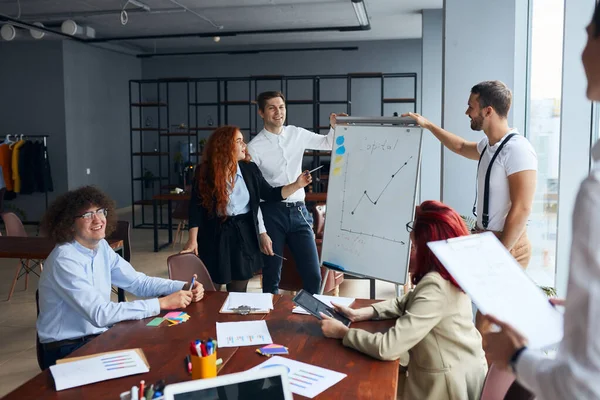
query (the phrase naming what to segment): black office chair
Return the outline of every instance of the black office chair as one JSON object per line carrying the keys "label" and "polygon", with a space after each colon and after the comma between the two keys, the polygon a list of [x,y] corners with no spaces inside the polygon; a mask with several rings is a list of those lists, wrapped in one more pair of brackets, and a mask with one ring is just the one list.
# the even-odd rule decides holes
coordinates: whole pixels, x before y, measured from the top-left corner
{"label": "black office chair", "polygon": [[[114,232],[110,236],[105,239],[109,240],[111,239],[118,240],[123,240],[122,257],[129,263],[131,259],[131,251],[130,228],[130,223],[127,221],[118,221]],[[118,301],[122,302],[127,300],[122,290],[113,288],[113,290],[118,296]]]}
{"label": "black office chair", "polygon": [[[37,327],[36,330],[36,352],[38,364],[41,370],[43,370],[44,361],[43,357],[44,355],[41,343],[39,339],[39,337],[37,333]],[[36,290],[35,299],[36,297],[36,307],[37,315],[39,318],[39,290]]]}

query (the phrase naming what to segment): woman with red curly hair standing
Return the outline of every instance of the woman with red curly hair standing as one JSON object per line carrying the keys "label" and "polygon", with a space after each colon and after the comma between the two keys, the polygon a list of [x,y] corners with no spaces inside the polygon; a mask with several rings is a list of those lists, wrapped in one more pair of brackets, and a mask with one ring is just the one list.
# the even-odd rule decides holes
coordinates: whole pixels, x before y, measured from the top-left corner
{"label": "woman with red curly hair standing", "polygon": [[197,167],[196,176],[192,190],[189,212],[189,238],[182,253],[192,252],[199,256],[206,266],[216,287],[226,284],[228,291],[246,291],[248,281],[256,271],[262,268],[262,259],[259,247],[258,217],[260,200],[271,201],[281,201],[311,182],[311,175],[305,172],[300,175],[294,183],[281,187],[272,188],[266,181],[257,166],[252,162],[239,128],[232,126],[224,126],[215,130],[208,140],[201,162]]}
{"label": "woman with red curly hair standing", "polygon": [[482,347],[482,338],[474,326],[471,301],[427,246],[428,242],[468,235],[469,231],[459,215],[451,208],[437,201],[424,201],[417,209],[415,220],[406,224],[416,249],[416,267],[412,276],[415,289],[402,297],[374,304],[369,307],[356,309],[335,305],[336,310],[354,322],[372,319],[396,319],[396,325],[384,333],[372,333],[359,329],[350,329],[337,320],[323,315],[322,328],[323,334],[328,337],[343,339],[343,344],[378,359],[385,360],[405,359],[407,352],[410,357],[407,374],[400,376],[406,380],[400,396],[403,400],[479,399],[487,371],[487,364]]}

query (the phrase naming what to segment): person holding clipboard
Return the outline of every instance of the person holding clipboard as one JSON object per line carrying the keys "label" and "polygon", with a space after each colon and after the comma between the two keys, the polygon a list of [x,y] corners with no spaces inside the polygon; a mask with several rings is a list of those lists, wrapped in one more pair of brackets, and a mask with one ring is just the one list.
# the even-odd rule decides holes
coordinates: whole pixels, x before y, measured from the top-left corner
{"label": "person holding clipboard", "polygon": [[312,179],[308,171],[302,172],[293,183],[273,188],[264,178],[258,167],[252,162],[239,128],[232,126],[223,126],[215,130],[209,138],[201,162],[197,168],[196,175],[192,189],[189,211],[189,239],[181,253],[192,252],[200,257],[206,266],[216,287],[226,283],[229,292],[245,292],[249,280],[263,265],[259,244],[259,227],[258,223],[259,203],[261,199],[268,201],[281,201],[310,183]]}
{"label": "person holding clipboard", "polygon": [[412,276],[412,283],[416,285],[414,290],[402,297],[374,304],[369,307],[354,309],[334,304],[335,311],[355,322],[373,319],[396,319],[396,324],[386,333],[372,333],[359,329],[348,328],[341,322],[322,313],[321,326],[325,337],[343,339],[343,344],[378,359],[385,360],[403,359],[409,353],[408,375],[401,375],[401,379],[405,378],[404,390],[399,396],[404,400],[448,400],[457,399],[474,400],[479,398],[488,368],[482,347],[482,339],[474,324],[470,298],[459,286],[427,246],[430,241],[445,240],[470,234],[459,213],[438,201],[424,201],[417,209],[414,222],[407,223],[406,227],[417,250],[416,267]]}
{"label": "person holding clipboard", "polygon": [[[488,321],[499,327],[501,331],[487,334],[486,352],[490,360],[499,366],[513,371],[519,383],[532,392],[538,400],[586,399],[600,399],[600,252],[598,248],[598,239],[600,235],[600,140],[592,148],[594,163],[589,175],[580,186],[573,214],[573,229],[568,288],[566,300],[553,302],[565,306],[564,336],[555,359],[549,359],[545,355],[527,348],[527,340],[510,325],[491,316],[487,317]],[[600,101],[600,6],[597,5],[591,22],[587,28],[588,40],[582,55],[583,64],[588,81],[587,96],[591,101]]]}

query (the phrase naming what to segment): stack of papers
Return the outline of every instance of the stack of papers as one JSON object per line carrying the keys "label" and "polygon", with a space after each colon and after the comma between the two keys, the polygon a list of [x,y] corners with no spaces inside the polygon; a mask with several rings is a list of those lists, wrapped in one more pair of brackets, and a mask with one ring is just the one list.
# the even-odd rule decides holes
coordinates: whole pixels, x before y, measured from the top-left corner
{"label": "stack of papers", "polygon": [[66,359],[63,363],[51,366],[50,370],[55,382],[56,389],[57,391],[111,379],[142,373],[149,372],[149,367],[140,355],[142,350],[127,350],[120,352],[112,352],[85,358],[70,362]]}
{"label": "stack of papers", "polygon": [[[332,302],[341,305],[345,306],[349,306],[356,300],[353,298],[341,297],[322,295],[315,294],[313,296],[330,307],[333,307]],[[292,313],[303,314],[309,315],[311,314],[299,306],[293,307]]]}
{"label": "stack of papers", "polygon": [[217,340],[219,348],[257,345],[264,344],[272,344],[273,342],[267,327],[266,321],[262,320],[258,321],[248,321],[240,322],[216,323]]}
{"label": "stack of papers", "polygon": [[234,312],[241,307],[249,307],[252,311],[266,313],[273,309],[272,293],[243,293],[231,292],[228,296],[221,310],[223,312]]}
{"label": "stack of papers", "polygon": [[174,312],[170,312],[163,317],[164,320],[166,320],[171,324],[168,326],[171,326],[179,324],[185,322],[190,319],[190,317],[187,313],[183,312],[175,311]]}
{"label": "stack of papers", "polygon": [[257,353],[264,356],[270,357],[273,355],[285,355],[289,354],[288,349],[288,348],[281,345],[276,344],[272,344],[263,347],[256,350]]}
{"label": "stack of papers", "polygon": [[345,374],[282,357],[276,355],[253,369],[262,369],[276,366],[282,366],[288,371],[288,375],[291,391],[296,394],[310,398],[313,398],[332,386],[336,384],[348,375]]}

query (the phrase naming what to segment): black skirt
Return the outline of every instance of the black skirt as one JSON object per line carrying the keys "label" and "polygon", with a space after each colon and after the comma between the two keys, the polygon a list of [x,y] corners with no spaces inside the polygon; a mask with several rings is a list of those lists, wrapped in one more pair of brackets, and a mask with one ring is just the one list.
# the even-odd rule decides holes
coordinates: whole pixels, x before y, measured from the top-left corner
{"label": "black skirt", "polygon": [[[255,228],[252,213],[250,212],[245,214],[233,216],[228,216],[226,220],[222,223],[220,231],[218,235],[216,248],[200,250],[203,246],[199,243],[200,258],[204,260],[214,260],[214,262],[205,262],[207,268],[211,276],[213,282],[220,284],[227,284],[232,281],[247,280],[253,277],[254,273],[263,267],[262,259]],[[211,252],[216,252],[216,254],[206,255],[201,254],[206,251]],[[197,237],[201,241],[201,234]]]}

